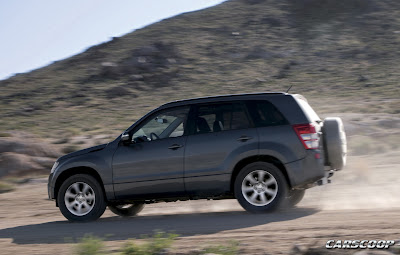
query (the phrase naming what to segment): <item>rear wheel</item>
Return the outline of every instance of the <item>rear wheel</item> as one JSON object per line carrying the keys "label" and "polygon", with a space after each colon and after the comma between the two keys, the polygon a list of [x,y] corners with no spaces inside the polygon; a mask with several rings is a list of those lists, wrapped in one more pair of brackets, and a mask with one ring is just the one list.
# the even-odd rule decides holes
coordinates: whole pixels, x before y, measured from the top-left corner
{"label": "rear wheel", "polygon": [[293,207],[297,205],[297,204],[301,202],[304,197],[305,193],[305,190],[292,190],[291,192],[290,190],[288,197],[286,198],[287,200],[287,206],[289,207]]}
{"label": "rear wheel", "polygon": [[130,204],[114,205],[110,205],[108,206],[111,211],[116,214],[123,217],[128,217],[137,215],[137,214],[143,210],[144,206],[144,204],[140,203],[136,203],[134,204]]}
{"label": "rear wheel", "polygon": [[263,162],[255,162],[244,167],[239,173],[235,180],[234,189],[235,196],[242,207],[246,210],[253,213],[260,213],[269,212],[279,208],[283,201],[285,200],[288,188],[286,181],[280,170],[275,166],[269,163]]}
{"label": "rear wheel", "polygon": [[92,176],[84,174],[77,174],[79,175],[74,175],[65,180],[61,186],[57,196],[60,212],[70,221],[79,221],[79,222],[96,220],[104,213],[106,206],[104,195],[102,188],[98,181]]}

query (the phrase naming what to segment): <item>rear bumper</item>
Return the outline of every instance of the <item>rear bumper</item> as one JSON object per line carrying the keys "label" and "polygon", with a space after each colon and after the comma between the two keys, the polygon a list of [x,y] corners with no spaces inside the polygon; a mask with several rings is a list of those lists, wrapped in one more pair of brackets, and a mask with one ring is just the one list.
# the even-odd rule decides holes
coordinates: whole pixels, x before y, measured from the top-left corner
{"label": "rear bumper", "polygon": [[313,184],[311,184],[310,183],[309,188],[316,186],[319,186],[324,185],[332,182],[331,181],[329,178],[333,176],[334,172],[333,170],[326,170],[325,172],[325,176]]}
{"label": "rear bumper", "polygon": [[323,155],[320,150],[306,150],[306,157],[300,160],[289,163],[285,165],[291,188],[308,188],[310,184],[312,184],[325,177],[325,169],[324,164]]}

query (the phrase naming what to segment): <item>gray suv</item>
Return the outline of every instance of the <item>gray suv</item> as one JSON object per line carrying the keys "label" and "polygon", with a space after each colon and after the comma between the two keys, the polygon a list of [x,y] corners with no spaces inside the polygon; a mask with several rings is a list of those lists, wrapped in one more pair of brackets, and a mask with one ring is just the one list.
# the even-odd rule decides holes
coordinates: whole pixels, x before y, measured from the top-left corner
{"label": "gray suv", "polygon": [[119,216],[133,216],[140,212],[145,204],[164,201],[172,201],[196,199],[213,199],[236,198],[243,208],[250,212],[257,213],[270,212],[282,206],[294,206],[304,197],[305,189],[327,182],[333,171],[342,169],[346,162],[346,138],[341,118],[326,118],[323,122],[302,96],[283,93],[257,93],[199,98],[172,102],[163,105],[144,116],[112,142],[75,152],[59,158],[52,168],[48,183],[49,198],[54,199],[62,214],[70,221],[86,221],[98,219],[107,207]]}

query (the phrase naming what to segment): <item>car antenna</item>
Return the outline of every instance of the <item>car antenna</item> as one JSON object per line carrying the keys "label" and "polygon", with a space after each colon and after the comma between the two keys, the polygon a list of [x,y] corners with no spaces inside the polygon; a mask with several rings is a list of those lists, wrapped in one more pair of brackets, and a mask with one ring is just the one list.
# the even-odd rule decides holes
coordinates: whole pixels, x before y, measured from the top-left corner
{"label": "car antenna", "polygon": [[289,92],[293,85],[291,85],[286,92],[287,94]]}

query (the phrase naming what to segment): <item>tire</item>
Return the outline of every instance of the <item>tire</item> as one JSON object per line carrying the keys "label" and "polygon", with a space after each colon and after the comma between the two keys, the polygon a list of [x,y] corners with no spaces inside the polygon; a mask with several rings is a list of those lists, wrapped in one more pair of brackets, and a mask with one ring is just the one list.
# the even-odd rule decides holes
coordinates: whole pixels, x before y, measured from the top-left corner
{"label": "tire", "polygon": [[324,140],[324,148],[325,152],[326,164],[327,165],[331,166],[331,169],[339,170],[343,169],[346,164],[347,150],[347,145],[346,136],[343,124],[341,119],[336,117],[329,117],[324,120],[323,130]]}
{"label": "tire", "polygon": [[140,203],[135,203],[137,204],[118,205],[109,205],[108,207],[111,211],[117,215],[124,217],[129,217],[134,216],[141,212],[143,210],[144,206],[144,204]]}
{"label": "tire", "polygon": [[[279,208],[285,200],[288,189],[287,183],[280,169],[272,164],[264,162],[255,162],[244,167],[237,176],[234,183],[234,194],[240,205],[247,211],[254,213],[264,213],[273,211]],[[261,182],[258,180],[263,179]]]}
{"label": "tire", "polygon": [[106,203],[103,190],[98,181],[92,176],[85,174],[78,174],[70,177],[64,181],[59,190],[57,198],[60,210],[66,219],[72,222],[83,222],[96,220],[103,214],[106,208]]}
{"label": "tire", "polygon": [[286,198],[287,200],[286,202],[288,207],[290,208],[295,206],[299,203],[301,202],[304,197],[305,193],[305,190],[292,190],[291,192],[290,190],[288,197]]}

